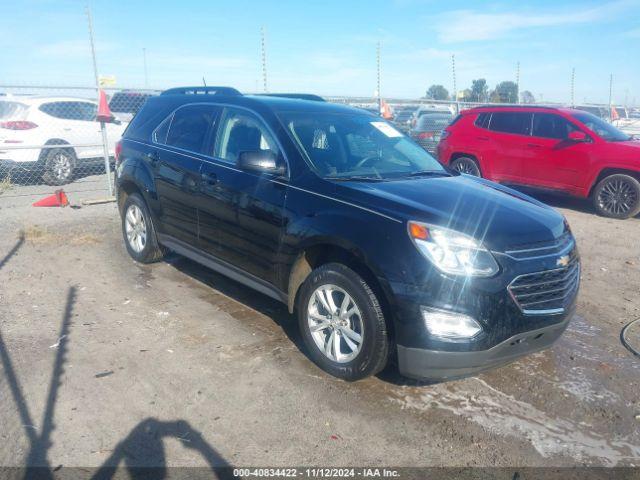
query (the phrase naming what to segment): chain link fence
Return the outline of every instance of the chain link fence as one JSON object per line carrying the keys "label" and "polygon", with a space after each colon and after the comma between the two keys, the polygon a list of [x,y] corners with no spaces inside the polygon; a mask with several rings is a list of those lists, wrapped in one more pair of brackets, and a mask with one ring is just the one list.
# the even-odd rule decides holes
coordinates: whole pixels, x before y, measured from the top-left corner
{"label": "chain link fence", "polygon": [[82,193],[86,196],[106,197],[111,193],[110,182],[115,159],[115,146],[128,124],[147,98],[159,92],[150,90],[106,89],[106,97],[112,116],[105,122],[98,121],[98,94],[95,88],[69,87],[33,87],[6,85],[0,87],[0,201],[10,198],[35,196],[49,193],[56,188],[63,188],[68,193]]}

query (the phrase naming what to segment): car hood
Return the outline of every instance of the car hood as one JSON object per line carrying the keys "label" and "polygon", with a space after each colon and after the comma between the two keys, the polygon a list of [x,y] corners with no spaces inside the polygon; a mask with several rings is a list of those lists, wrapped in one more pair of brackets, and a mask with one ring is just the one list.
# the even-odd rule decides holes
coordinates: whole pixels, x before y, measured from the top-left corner
{"label": "car hood", "polygon": [[346,201],[361,205],[402,221],[415,220],[435,224],[462,232],[482,240],[487,247],[496,251],[503,251],[514,246],[554,240],[564,233],[564,217],[553,209],[528,196],[506,187],[481,179],[464,175],[454,175],[443,177],[417,178],[379,182],[349,182],[336,184],[336,193]]}

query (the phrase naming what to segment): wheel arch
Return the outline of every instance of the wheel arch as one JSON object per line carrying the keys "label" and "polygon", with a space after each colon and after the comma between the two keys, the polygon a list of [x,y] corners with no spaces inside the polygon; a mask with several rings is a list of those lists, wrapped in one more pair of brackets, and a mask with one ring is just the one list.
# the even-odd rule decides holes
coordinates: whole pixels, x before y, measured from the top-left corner
{"label": "wheel arch", "polygon": [[370,263],[358,248],[335,239],[320,239],[310,243],[301,248],[290,270],[288,284],[288,308],[290,313],[294,312],[300,293],[300,288],[311,272],[315,269],[328,263],[340,263],[347,266],[363,278],[376,295],[379,301],[385,317],[389,334],[393,338],[394,325],[392,314],[392,294],[386,280]]}
{"label": "wheel arch", "polygon": [[608,176],[616,174],[621,174],[628,175],[634,178],[640,182],[640,171],[630,169],[622,167],[608,167],[601,169],[591,183],[589,188],[588,197],[591,197],[598,183]]}

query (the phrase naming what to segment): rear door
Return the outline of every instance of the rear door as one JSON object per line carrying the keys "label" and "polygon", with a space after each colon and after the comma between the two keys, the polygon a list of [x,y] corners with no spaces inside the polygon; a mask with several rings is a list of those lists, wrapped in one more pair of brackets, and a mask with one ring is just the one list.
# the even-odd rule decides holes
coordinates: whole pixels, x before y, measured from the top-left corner
{"label": "rear door", "polygon": [[580,130],[579,128],[558,114],[543,112],[534,114],[531,141],[532,148],[535,154],[527,164],[526,168],[527,176],[533,180],[536,185],[555,189],[570,190],[574,187],[583,185],[586,176],[589,170],[589,164],[594,144],[585,142],[574,142],[568,139],[569,132]]}
{"label": "rear door", "polygon": [[159,147],[147,153],[147,161],[154,172],[158,198],[160,205],[159,221],[161,232],[190,245],[196,245],[198,238],[198,204],[201,198],[200,191],[200,172],[206,140],[218,117],[219,108],[211,105],[187,105],[176,110],[173,114],[163,121],[153,134],[153,140]]}
{"label": "rear door", "polygon": [[285,161],[275,137],[263,120],[248,110],[225,106],[216,134],[211,160],[202,164],[203,198],[199,211],[200,227],[200,244],[202,249],[263,280],[273,283],[277,282],[275,265],[277,260],[283,223],[283,212],[286,195],[286,180],[268,173],[245,172],[237,167],[237,159],[242,152],[271,150],[284,164]]}
{"label": "rear door", "polygon": [[532,153],[530,145],[531,141],[530,137],[532,117],[532,113],[526,112],[496,111],[491,114],[489,125],[489,136],[495,147],[495,154],[491,162],[492,180],[503,182],[526,183],[525,167]]}

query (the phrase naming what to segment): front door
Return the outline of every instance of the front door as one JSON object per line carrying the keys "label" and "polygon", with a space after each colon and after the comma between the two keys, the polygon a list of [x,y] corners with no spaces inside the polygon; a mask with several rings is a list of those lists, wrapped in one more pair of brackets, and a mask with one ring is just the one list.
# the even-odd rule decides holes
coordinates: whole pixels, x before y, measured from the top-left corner
{"label": "front door", "polygon": [[533,120],[533,126],[531,142],[536,154],[528,163],[526,168],[527,174],[538,186],[562,190],[571,190],[584,184],[585,178],[589,171],[589,161],[592,144],[587,142],[574,142],[569,139],[569,132],[580,130],[578,127],[559,115],[551,113],[535,113]]}
{"label": "front door", "polygon": [[162,232],[191,245],[196,245],[198,237],[198,206],[201,196],[200,188],[201,184],[200,171],[206,142],[210,131],[215,123],[218,112],[217,107],[206,105],[189,105],[180,108],[157,128],[161,130],[170,124],[167,135],[155,136],[155,141],[160,144],[154,152],[149,152],[148,160],[152,165],[155,175],[158,199],[160,204],[159,225]]}
{"label": "front door", "polygon": [[284,222],[283,215],[286,196],[286,181],[271,174],[243,171],[236,166],[238,158],[242,152],[270,150],[284,162],[282,155],[274,137],[262,120],[246,110],[229,107],[224,109],[217,131],[213,153],[213,161],[203,163],[201,172],[203,181],[203,201],[199,210],[201,248],[245,271],[271,283],[277,283],[276,272],[281,234]]}

